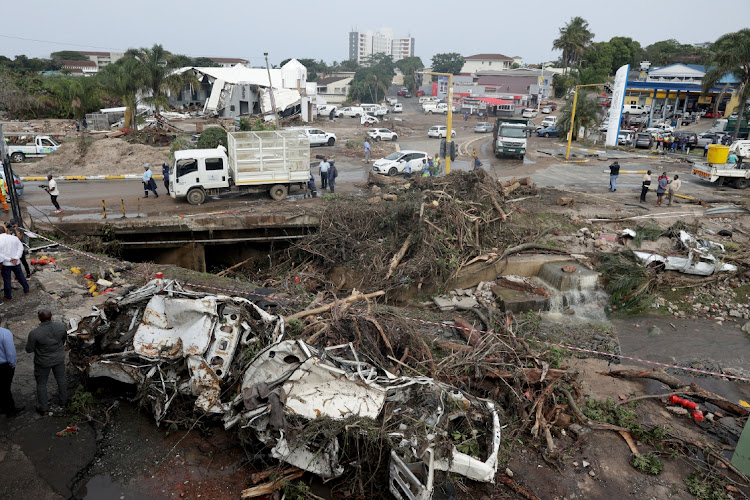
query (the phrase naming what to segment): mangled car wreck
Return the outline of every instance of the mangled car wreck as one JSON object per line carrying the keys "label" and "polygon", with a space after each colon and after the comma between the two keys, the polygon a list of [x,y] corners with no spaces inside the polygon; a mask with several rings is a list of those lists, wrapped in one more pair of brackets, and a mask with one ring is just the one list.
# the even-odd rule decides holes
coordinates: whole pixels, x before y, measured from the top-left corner
{"label": "mangled car wreck", "polygon": [[501,424],[494,404],[430,378],[403,376],[389,372],[349,342],[331,346],[314,346],[304,341],[287,338],[284,318],[273,313],[273,303],[186,291],[175,281],[155,280],[141,288],[108,301],[70,328],[71,362],[90,379],[104,377],[136,386],[136,398],[151,410],[158,426],[175,422],[174,412],[194,418],[214,419],[228,429],[234,429],[245,445],[265,445],[274,458],[313,473],[326,480],[361,473],[365,460],[358,443],[379,443],[378,457],[391,461],[384,468],[391,493],[398,499],[431,499],[439,471],[453,472],[477,481],[492,482],[497,471]]}

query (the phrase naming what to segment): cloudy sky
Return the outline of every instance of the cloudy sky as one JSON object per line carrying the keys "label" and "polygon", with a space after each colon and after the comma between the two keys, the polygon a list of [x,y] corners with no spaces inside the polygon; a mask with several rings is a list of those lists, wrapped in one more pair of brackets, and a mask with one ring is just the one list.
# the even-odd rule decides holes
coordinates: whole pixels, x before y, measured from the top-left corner
{"label": "cloudy sky", "polygon": [[685,44],[713,41],[722,34],[750,26],[750,0],[727,0],[714,4],[701,0],[663,1],[593,2],[589,0],[537,0],[533,2],[492,2],[488,0],[379,1],[327,0],[319,1],[281,0],[266,2],[251,0],[196,1],[134,0],[124,2],[37,0],[31,4],[7,1],[3,8],[4,27],[0,32],[0,54],[10,57],[20,54],[41,58],[60,50],[88,50],[115,51],[161,43],[169,51],[195,56],[243,57],[255,65],[263,64],[263,52],[268,52],[272,65],[288,57],[324,59],[328,63],[348,59],[348,32],[392,28],[397,36],[415,37],[415,52],[428,66],[434,53],[458,52],[465,56],[478,53],[500,53],[510,56],[521,56],[527,64],[556,59],[560,54],[550,48],[561,26],[573,16],[580,16],[588,21],[596,41],[606,41],[615,36],[629,36],[645,46],[656,41],[674,38]]}

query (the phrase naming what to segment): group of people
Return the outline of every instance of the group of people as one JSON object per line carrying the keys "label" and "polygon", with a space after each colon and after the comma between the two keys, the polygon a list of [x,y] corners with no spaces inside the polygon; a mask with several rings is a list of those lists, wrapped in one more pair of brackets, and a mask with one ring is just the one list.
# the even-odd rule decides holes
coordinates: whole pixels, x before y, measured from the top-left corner
{"label": "group of people", "polygon": [[[329,162],[327,157],[324,157],[319,166],[318,171],[321,181],[321,188],[324,192],[328,188],[331,193],[335,193],[335,185],[338,172],[334,161]],[[311,171],[308,183],[308,191],[312,197],[317,197],[317,190],[314,176]]]}
{"label": "group of people", "polygon": [[[65,345],[67,334],[65,325],[61,322],[52,320],[52,312],[47,309],[42,309],[37,312],[40,324],[29,332],[25,348],[26,352],[34,354],[34,375],[36,383],[37,404],[36,408],[37,414],[46,415],[49,411],[49,401],[47,387],[50,372],[52,372],[57,382],[60,406],[64,408],[68,402],[67,379],[65,371]],[[14,417],[24,410],[24,406],[16,405],[11,389],[17,363],[17,355],[12,332],[6,328],[0,327],[0,412],[9,417]]]}
{"label": "group of people", "polygon": [[684,136],[677,137],[673,134],[669,133],[657,133],[654,138],[655,140],[655,150],[660,150],[663,152],[677,152],[678,148],[680,149],[681,153],[685,153],[688,146],[688,137],[683,135]]}
{"label": "group of people", "polygon": [[[667,173],[663,172],[657,179],[657,186],[656,190],[657,200],[656,206],[661,206],[663,201],[663,197],[666,192],[667,196],[667,206],[671,206],[674,197],[680,189],[682,181],[679,179],[679,175],[675,175],[672,180],[669,179]],[[645,204],[647,194],[651,187],[652,179],[652,171],[647,169],[647,173],[642,176],[642,187],[640,197],[640,202]],[[616,191],[616,182],[619,175],[620,167],[619,162],[615,161],[610,166],[610,192]]]}
{"label": "group of people", "polygon": [[[142,178],[144,193],[144,198],[149,198],[149,191],[153,192],[155,198],[158,198],[157,187],[150,164],[146,163],[144,166],[144,172]],[[169,194],[169,166],[166,162],[162,164],[162,174],[165,188],[168,196]]]}

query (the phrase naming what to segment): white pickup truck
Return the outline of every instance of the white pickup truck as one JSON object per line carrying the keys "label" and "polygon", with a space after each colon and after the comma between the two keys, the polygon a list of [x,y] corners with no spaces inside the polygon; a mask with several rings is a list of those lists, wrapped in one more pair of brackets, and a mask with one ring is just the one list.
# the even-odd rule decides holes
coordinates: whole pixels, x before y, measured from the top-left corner
{"label": "white pickup truck", "polygon": [[335,134],[326,132],[320,129],[308,127],[290,127],[285,130],[293,130],[301,132],[309,138],[311,146],[333,146],[335,143],[337,138]]}
{"label": "white pickup truck", "polygon": [[448,106],[446,103],[426,102],[423,106],[424,113],[427,114],[439,113],[443,114],[447,114],[448,110]]}
{"label": "white pickup truck", "polygon": [[744,189],[750,186],[750,161],[746,162],[744,160],[750,156],[750,140],[740,140],[733,143],[730,147],[730,153],[738,156],[738,163],[712,164],[708,163],[704,164],[694,164],[692,171],[693,176],[700,178],[719,185],[731,185],[738,189]]}
{"label": "white pickup truck", "polygon": [[8,150],[8,154],[12,162],[18,163],[22,162],[28,157],[42,157],[57,150],[61,145],[49,136],[39,135],[41,136],[35,136],[33,141],[23,142],[19,139],[9,137],[9,141],[7,145]]}

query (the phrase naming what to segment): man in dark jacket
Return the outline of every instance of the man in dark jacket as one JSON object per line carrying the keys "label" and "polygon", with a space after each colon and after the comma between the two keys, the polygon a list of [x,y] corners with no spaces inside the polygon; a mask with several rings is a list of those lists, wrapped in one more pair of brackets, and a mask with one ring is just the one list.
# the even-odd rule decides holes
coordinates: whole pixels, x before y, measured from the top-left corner
{"label": "man in dark jacket", "polygon": [[163,180],[167,195],[169,196],[170,191],[169,188],[169,166],[165,161],[162,166],[162,170]]}
{"label": "man in dark jacket", "polygon": [[619,174],[620,166],[618,162],[614,160],[614,163],[609,166],[610,170],[610,192],[616,191],[616,181]]}
{"label": "man in dark jacket", "polygon": [[41,324],[30,332],[25,350],[29,353],[34,353],[34,375],[36,380],[38,405],[36,409],[38,413],[43,415],[47,413],[49,409],[48,404],[47,385],[50,369],[53,373],[58,385],[58,394],[61,406],[67,406],[67,383],[65,371],[65,344],[67,332],[64,323],[52,321],[52,312],[46,309],[42,309],[37,313]]}

